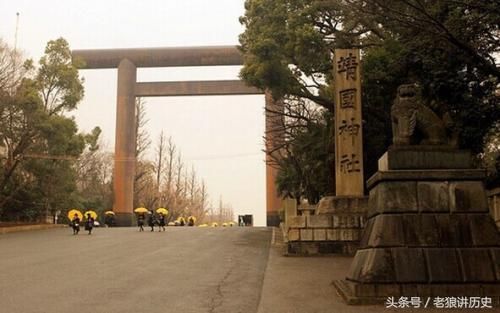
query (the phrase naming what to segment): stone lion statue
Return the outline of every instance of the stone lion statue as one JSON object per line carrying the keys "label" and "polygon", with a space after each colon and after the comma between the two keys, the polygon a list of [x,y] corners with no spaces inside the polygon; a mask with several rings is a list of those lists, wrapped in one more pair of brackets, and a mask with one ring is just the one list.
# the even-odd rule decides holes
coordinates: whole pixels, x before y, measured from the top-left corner
{"label": "stone lion statue", "polygon": [[[438,116],[432,109],[423,104],[419,96],[419,87],[415,84],[403,84],[398,87],[396,98],[391,108],[391,115],[393,138],[393,145],[413,145],[417,144],[426,145],[443,145],[456,146],[456,137],[455,132],[451,129],[453,124],[448,113],[444,114],[443,119]],[[452,133],[451,138],[449,137],[450,132]]]}

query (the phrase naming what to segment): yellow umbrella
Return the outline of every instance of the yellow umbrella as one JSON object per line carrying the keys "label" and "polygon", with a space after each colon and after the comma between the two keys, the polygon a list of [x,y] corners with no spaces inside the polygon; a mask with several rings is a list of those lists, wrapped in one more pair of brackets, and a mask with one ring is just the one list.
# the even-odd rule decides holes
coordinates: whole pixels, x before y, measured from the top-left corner
{"label": "yellow umbrella", "polygon": [[179,223],[182,221],[185,223],[185,219],[182,217],[178,217],[177,220]]}
{"label": "yellow umbrella", "polygon": [[72,220],[73,219],[75,214],[79,217],[80,221],[83,217],[83,214],[77,209],[73,209],[69,211],[68,210],[68,215],[67,215],[69,220]]}
{"label": "yellow umbrella", "polygon": [[231,227],[233,227],[235,224],[235,222],[230,222],[229,225]]}
{"label": "yellow umbrella", "polygon": [[97,219],[98,216],[96,212],[92,210],[89,210],[84,213],[85,218],[88,218],[89,213],[90,215],[93,219]]}
{"label": "yellow umbrella", "polygon": [[106,211],[105,214],[108,215],[114,215],[116,214],[112,211]]}
{"label": "yellow umbrella", "polygon": [[227,227],[229,225],[227,223],[223,223],[222,225],[223,227]]}
{"label": "yellow umbrella", "polygon": [[137,208],[133,211],[136,213],[145,213],[149,212],[149,210],[143,207],[139,207],[141,208]]}
{"label": "yellow umbrella", "polygon": [[156,211],[157,213],[165,215],[168,215],[168,210],[165,208],[158,208]]}
{"label": "yellow umbrella", "polygon": [[214,224],[213,222],[211,226],[214,227],[218,227],[218,223],[214,222]]}
{"label": "yellow umbrella", "polygon": [[196,223],[196,217],[194,216],[189,216],[188,220],[192,219],[194,223],[195,221]]}
{"label": "yellow umbrella", "polygon": [[198,225],[198,227],[208,227],[208,224],[200,224],[202,225]]}

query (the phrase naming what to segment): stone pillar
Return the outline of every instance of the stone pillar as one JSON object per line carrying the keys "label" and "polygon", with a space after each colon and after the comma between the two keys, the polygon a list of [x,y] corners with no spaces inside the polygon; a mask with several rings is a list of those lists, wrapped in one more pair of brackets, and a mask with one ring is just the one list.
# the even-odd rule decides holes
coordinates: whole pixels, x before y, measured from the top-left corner
{"label": "stone pillar", "polygon": [[363,168],[362,123],[361,90],[361,85],[359,61],[359,49],[337,49],[335,52],[335,62],[334,66],[335,80],[335,154],[336,196],[364,196]]}
{"label": "stone pillar", "polygon": [[[334,69],[335,85],[335,131],[335,177],[336,185],[335,196],[328,196],[321,199],[316,210],[317,215],[333,216],[334,222],[328,231],[333,235],[327,237],[327,241],[336,249],[328,249],[334,253],[353,254],[358,246],[360,234],[364,226],[364,222],[368,204],[368,197],[364,196],[363,159],[361,90],[361,82],[358,49],[336,49],[335,54]],[[353,234],[346,236],[338,234]]]}
{"label": "stone pillar", "polygon": [[[278,154],[278,151],[274,151],[281,144],[281,140],[283,140],[283,116],[279,113],[284,111],[283,103],[275,100],[269,91],[266,91],[265,96],[265,109],[266,107],[265,120],[266,148],[267,151],[272,151],[272,154]],[[279,210],[281,209],[281,200],[277,193],[275,181],[277,176],[277,168],[272,166],[269,162],[272,160],[270,155],[266,152],[266,204],[267,226],[278,226],[280,222]]]}
{"label": "stone pillar", "polygon": [[117,97],[116,131],[115,144],[114,191],[114,209],[117,226],[131,226],[133,219],[133,201],[134,191],[136,139],[135,128],[136,130],[135,105],[136,67],[132,62],[127,59],[123,59],[118,66]]}

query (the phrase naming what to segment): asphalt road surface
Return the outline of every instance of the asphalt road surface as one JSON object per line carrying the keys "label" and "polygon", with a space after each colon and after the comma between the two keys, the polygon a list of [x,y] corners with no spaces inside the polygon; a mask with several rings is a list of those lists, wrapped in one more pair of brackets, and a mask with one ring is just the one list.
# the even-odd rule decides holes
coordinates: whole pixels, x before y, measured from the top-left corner
{"label": "asphalt road surface", "polygon": [[207,313],[255,313],[259,304],[264,276],[268,259],[272,230],[265,228],[214,228],[168,227],[166,232],[139,232],[134,228],[95,229],[95,233],[89,236],[83,231],[77,236],[73,236],[70,228],[0,235],[0,312],[11,313],[63,313],[74,312],[111,313],[115,312],[126,313],[158,312]]}

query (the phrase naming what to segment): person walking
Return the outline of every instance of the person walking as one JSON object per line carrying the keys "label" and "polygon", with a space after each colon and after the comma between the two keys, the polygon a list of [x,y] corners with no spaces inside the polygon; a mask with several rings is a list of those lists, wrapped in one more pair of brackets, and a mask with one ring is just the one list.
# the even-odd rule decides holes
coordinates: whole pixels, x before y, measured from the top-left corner
{"label": "person walking", "polygon": [[78,214],[75,213],[71,221],[71,223],[73,230],[73,235],[78,235],[78,234],[80,230],[80,219],[78,215]]}
{"label": "person walking", "polygon": [[104,224],[107,226],[105,227],[110,227],[114,226],[114,216],[110,214],[108,214],[105,217],[105,219]]}
{"label": "person walking", "polygon": [[85,226],[85,230],[89,231],[88,232],[88,235],[92,235],[91,234],[94,224],[94,218],[92,217],[90,213],[86,215],[87,220],[86,221]]}
{"label": "person walking", "polygon": [[158,218],[159,230],[161,233],[161,230],[165,231],[165,216],[161,213],[160,213]]}
{"label": "person walking", "polygon": [[153,213],[153,212],[150,211],[149,213],[148,220],[148,224],[151,228],[151,232],[155,231],[154,230],[154,226],[156,223],[156,219]]}
{"label": "person walking", "polygon": [[143,229],[145,218],[144,214],[139,214],[138,217],[137,221],[138,223],[139,231],[142,232],[144,231],[144,227]]}

